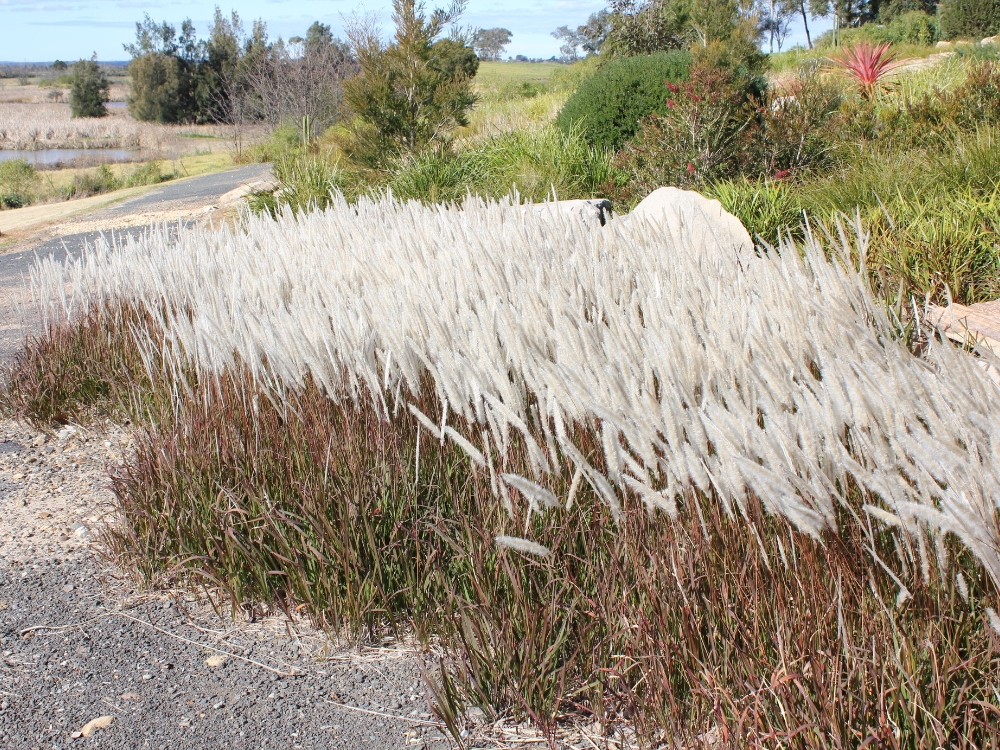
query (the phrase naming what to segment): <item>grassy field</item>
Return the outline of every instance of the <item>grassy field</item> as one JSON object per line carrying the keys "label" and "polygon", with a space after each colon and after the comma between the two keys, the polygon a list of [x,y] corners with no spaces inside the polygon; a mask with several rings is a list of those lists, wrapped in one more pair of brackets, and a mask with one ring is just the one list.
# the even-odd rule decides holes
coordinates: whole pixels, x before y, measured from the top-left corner
{"label": "grassy field", "polygon": [[546,85],[554,72],[564,69],[567,66],[557,63],[543,62],[539,63],[529,62],[504,62],[482,61],[476,77],[476,84],[482,91],[497,87],[502,84],[514,83],[519,84],[525,82]]}

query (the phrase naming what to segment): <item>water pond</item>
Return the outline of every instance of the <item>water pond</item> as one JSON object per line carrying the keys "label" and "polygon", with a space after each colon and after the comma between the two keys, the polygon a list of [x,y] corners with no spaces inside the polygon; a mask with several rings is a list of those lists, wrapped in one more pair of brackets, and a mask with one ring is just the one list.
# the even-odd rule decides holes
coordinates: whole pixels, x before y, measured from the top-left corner
{"label": "water pond", "polygon": [[51,167],[55,165],[63,165],[70,166],[81,163],[89,164],[127,162],[136,160],[139,152],[133,150],[117,149],[57,149],[25,150],[0,150],[0,162],[15,159],[24,159],[36,167]]}

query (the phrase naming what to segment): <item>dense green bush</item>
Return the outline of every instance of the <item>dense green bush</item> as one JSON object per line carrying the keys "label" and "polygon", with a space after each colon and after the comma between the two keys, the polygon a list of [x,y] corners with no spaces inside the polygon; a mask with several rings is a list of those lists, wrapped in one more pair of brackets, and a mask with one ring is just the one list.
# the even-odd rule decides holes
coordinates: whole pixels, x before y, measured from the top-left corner
{"label": "dense green bush", "polygon": [[928,46],[936,42],[940,35],[938,21],[936,17],[919,10],[914,10],[902,14],[894,18],[888,25],[888,31],[893,38],[890,41]]}
{"label": "dense green bush", "polygon": [[108,101],[110,85],[108,80],[97,64],[96,55],[90,60],[81,60],[73,65],[72,81],[70,92],[70,104],[72,117],[102,117],[108,115],[104,104]]}
{"label": "dense green bush", "polygon": [[191,75],[183,61],[175,55],[158,52],[149,52],[135,58],[129,63],[130,89],[128,107],[130,114],[137,120],[169,123],[184,120],[191,107]]}
{"label": "dense green bush", "polygon": [[37,173],[34,167],[24,159],[15,159],[0,162],[0,208],[17,208],[27,205],[33,200],[35,183],[37,182]]}
{"label": "dense green bush", "polygon": [[675,83],[686,79],[691,59],[689,52],[671,51],[646,56],[614,59],[600,67],[596,73],[583,81],[558,114],[557,124],[565,133],[577,128],[590,144],[598,147],[617,149],[637,132],[639,120],[652,112],[665,113],[667,94],[664,82]]}
{"label": "dense green bush", "polygon": [[1000,30],[1000,3],[996,0],[944,0],[939,7],[941,34],[944,39],[963,38],[977,39],[998,34]]}

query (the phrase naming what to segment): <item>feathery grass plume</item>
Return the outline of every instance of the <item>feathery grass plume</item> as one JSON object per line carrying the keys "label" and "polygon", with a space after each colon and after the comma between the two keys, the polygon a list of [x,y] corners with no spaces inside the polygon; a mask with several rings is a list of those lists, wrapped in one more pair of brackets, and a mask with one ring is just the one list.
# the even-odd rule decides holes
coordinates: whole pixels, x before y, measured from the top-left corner
{"label": "feathery grass plume", "polygon": [[519,537],[505,536],[496,536],[495,541],[497,545],[535,556],[545,557],[551,554],[550,550],[544,546]]}
{"label": "feathery grass plume", "polygon": [[[688,232],[668,235],[652,222],[615,220],[599,232],[556,211],[527,214],[508,200],[493,203],[469,197],[460,209],[367,197],[351,205],[337,195],[325,211],[246,218],[239,229],[183,228],[173,241],[162,228],[122,241],[114,251],[103,241],[63,264],[44,259],[32,276],[53,320],[66,311],[132,306],[142,312],[147,337],[162,342],[170,373],[190,372],[199,381],[245,366],[259,384],[275,384],[275,398],[313,381],[335,401],[370,402],[390,417],[388,381],[414,402],[425,387],[463,423],[491,431],[503,473],[503,452],[513,445],[526,449],[535,485],[546,487],[552,462],[568,457],[619,519],[624,492],[635,492],[670,512],[672,498],[691,490],[715,495],[728,513],[746,509],[748,496],[815,539],[838,530],[847,481],[857,482],[881,513],[875,520],[899,519],[897,533],[913,533],[918,524],[961,539],[1000,583],[1000,456],[995,425],[1000,424],[1000,391],[968,355],[933,340],[920,358],[895,338],[897,328],[872,296],[856,260],[867,252],[862,227],[841,226],[839,236],[784,241],[777,251],[760,253]],[[594,460],[573,443],[578,429],[599,431],[609,455]],[[539,423],[542,411],[551,416],[556,456],[550,456]],[[642,481],[642,488],[614,486],[625,471]],[[442,442],[447,419],[423,425]],[[613,476],[599,471],[604,459]]]}

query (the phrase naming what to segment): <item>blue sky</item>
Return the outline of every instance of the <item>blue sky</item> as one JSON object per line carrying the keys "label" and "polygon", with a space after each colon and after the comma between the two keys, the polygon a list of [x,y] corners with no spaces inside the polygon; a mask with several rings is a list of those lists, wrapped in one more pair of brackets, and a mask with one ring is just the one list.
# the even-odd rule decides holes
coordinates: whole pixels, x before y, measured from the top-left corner
{"label": "blue sky", "polygon": [[[57,58],[70,61],[96,53],[101,60],[128,59],[121,46],[134,38],[134,23],[147,12],[157,21],[166,20],[176,24],[188,17],[193,20],[200,35],[206,35],[214,4],[187,0],[165,0],[156,4],[134,0],[0,0],[0,60],[18,62],[50,61]],[[513,31],[513,41],[507,51],[509,55],[523,54],[530,57],[547,57],[558,54],[558,43],[549,33],[561,25],[580,25],[593,12],[606,6],[604,0],[470,0],[463,24],[487,28],[501,26]],[[257,17],[266,20],[271,38],[299,35],[316,19],[329,24],[340,34],[344,17],[356,10],[379,13],[388,27],[390,0],[317,0],[240,0],[220,5],[225,13],[235,8],[247,24]],[[788,44],[804,40],[801,24],[797,24]],[[445,5],[447,0],[428,0],[428,6]]]}

